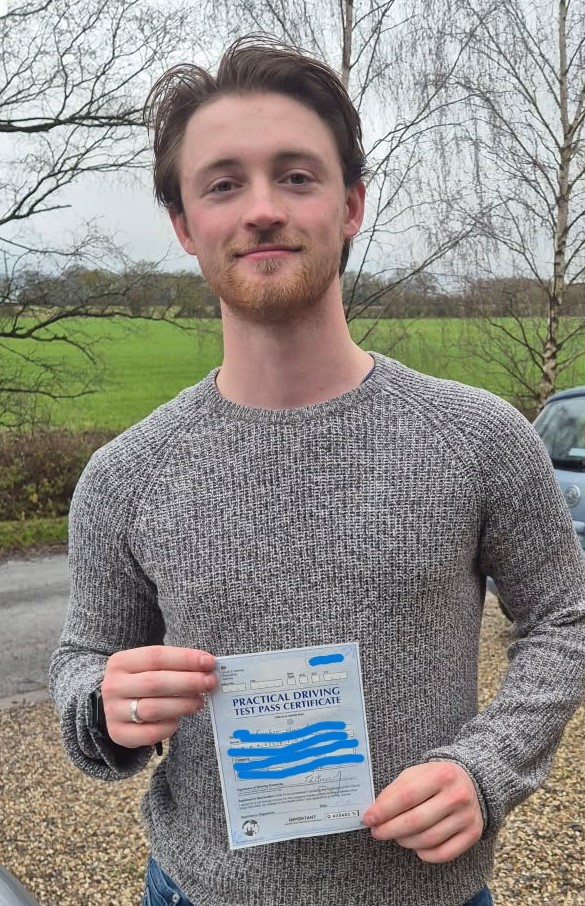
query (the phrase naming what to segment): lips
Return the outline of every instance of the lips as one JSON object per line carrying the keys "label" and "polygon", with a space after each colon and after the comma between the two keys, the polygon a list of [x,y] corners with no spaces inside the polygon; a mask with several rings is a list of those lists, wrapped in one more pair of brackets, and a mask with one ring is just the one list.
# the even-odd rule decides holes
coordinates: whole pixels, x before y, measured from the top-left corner
{"label": "lips", "polygon": [[243,252],[237,253],[236,257],[269,257],[287,254],[298,251],[300,250],[297,248],[282,246],[260,246]]}

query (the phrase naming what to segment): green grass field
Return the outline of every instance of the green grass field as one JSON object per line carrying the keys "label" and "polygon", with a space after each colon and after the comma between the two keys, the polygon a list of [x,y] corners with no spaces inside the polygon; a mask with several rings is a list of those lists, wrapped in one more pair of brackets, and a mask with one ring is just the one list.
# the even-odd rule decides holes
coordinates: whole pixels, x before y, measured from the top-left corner
{"label": "green grass field", "polygon": [[[182,330],[169,323],[130,321],[117,322],[87,321],[82,325],[88,339],[96,344],[94,349],[102,371],[102,388],[96,392],[79,399],[50,402],[50,418],[53,425],[79,429],[95,427],[119,430],[135,422],[191,384],[195,383],[222,361],[222,346],[220,321],[189,321],[190,330]],[[352,322],[352,336],[365,348],[385,353],[420,371],[486,388],[514,401],[514,387],[502,375],[489,354],[485,339],[471,351],[468,334],[476,329],[473,321],[458,319],[423,319],[413,322],[398,320],[381,321],[376,326],[365,320]],[[56,362],[64,362],[76,369],[87,367],[76,350],[61,344],[43,345],[43,353]],[[585,382],[585,359],[563,376],[563,387]]]}
{"label": "green grass field", "polygon": [[40,545],[66,545],[68,532],[67,517],[59,517],[55,519],[29,519],[21,521],[10,521],[6,522],[0,521],[0,556],[5,556],[10,553],[38,547]]}

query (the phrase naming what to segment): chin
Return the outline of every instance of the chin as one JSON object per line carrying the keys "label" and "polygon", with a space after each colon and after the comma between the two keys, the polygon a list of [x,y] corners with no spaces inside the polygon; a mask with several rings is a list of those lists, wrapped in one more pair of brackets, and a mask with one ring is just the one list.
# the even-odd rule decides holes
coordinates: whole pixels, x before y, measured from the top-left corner
{"label": "chin", "polygon": [[242,318],[256,323],[281,324],[300,319],[319,308],[323,299],[338,275],[339,262],[336,258],[330,262],[315,262],[313,267],[305,268],[295,274],[280,273],[279,261],[268,261],[268,265],[278,265],[268,273],[260,274],[256,277],[241,277],[232,273],[229,278],[209,284],[220,297],[228,310]]}
{"label": "chin", "polygon": [[301,298],[297,295],[293,297],[282,297],[277,294],[271,294],[260,299],[257,295],[254,299],[234,298],[221,297],[227,309],[239,318],[251,323],[270,325],[281,325],[300,320],[319,308],[321,301],[321,297]]}

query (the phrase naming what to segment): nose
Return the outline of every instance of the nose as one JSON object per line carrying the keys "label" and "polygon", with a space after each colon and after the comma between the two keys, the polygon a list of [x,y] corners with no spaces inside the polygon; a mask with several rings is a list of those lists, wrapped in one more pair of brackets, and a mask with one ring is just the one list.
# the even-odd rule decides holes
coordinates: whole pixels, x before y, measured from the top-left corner
{"label": "nose", "polygon": [[277,187],[265,180],[260,180],[250,184],[247,200],[247,204],[244,216],[244,223],[248,228],[260,231],[270,230],[283,225],[287,220],[287,215],[283,200],[279,195]]}

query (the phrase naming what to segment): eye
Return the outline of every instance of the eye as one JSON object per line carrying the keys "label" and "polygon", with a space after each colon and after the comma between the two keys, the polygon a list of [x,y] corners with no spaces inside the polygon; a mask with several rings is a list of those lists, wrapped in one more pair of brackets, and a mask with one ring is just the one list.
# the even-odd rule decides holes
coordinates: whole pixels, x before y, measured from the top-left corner
{"label": "eye", "polygon": [[308,185],[314,180],[307,174],[299,171],[295,171],[284,176],[284,180],[295,186],[301,186]]}
{"label": "eye", "polygon": [[222,179],[211,186],[210,193],[215,194],[226,194],[230,192],[235,186],[234,181],[229,179]]}

